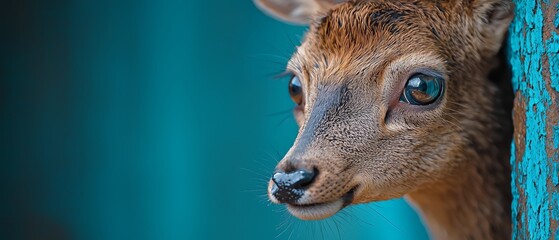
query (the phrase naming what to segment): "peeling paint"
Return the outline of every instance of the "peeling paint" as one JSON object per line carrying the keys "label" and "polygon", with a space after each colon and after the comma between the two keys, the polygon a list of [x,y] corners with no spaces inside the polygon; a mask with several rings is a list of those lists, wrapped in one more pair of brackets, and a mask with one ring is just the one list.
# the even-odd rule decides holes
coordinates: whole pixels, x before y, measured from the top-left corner
{"label": "peeling paint", "polygon": [[[551,14],[549,7],[559,7],[557,0],[532,1],[526,0],[516,0],[516,15],[510,29],[509,54],[513,72],[513,87],[516,92],[515,115],[515,140],[512,145],[511,151],[512,179],[511,185],[513,194],[512,211],[514,229],[513,234],[513,239],[545,239],[558,238],[559,206],[559,160],[558,156],[559,140],[559,109],[557,105],[559,93],[559,35],[554,31],[550,31],[551,27],[557,28],[559,24],[557,9]],[[546,19],[548,15],[555,17]],[[517,116],[524,113],[522,117]]]}
{"label": "peeling paint", "polygon": [[[557,92],[559,92],[559,34],[552,32],[550,37],[546,42],[546,46],[548,50],[547,53],[549,61],[550,69],[549,73],[551,78],[551,85],[553,89]],[[559,14],[556,14],[557,17],[559,17]]]}
{"label": "peeling paint", "polygon": [[[555,28],[559,28],[559,14],[556,14],[554,23],[555,27]],[[556,9],[559,9],[559,4],[556,4]]]}

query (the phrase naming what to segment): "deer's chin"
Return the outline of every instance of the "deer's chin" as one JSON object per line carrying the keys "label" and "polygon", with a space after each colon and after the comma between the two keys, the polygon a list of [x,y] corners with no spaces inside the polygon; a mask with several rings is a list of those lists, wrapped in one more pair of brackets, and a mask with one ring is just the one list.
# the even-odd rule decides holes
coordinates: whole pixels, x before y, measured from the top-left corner
{"label": "deer's chin", "polygon": [[332,216],[345,207],[351,204],[354,196],[355,189],[354,188],[342,197],[334,201],[330,202],[323,203],[305,204],[297,205],[299,204],[287,204],[287,208],[290,213],[294,216],[303,220],[318,220],[327,218]]}
{"label": "deer's chin", "polygon": [[287,204],[287,208],[290,213],[294,216],[303,220],[318,220],[330,217],[336,213],[344,207],[344,203],[343,199],[339,199],[333,202],[317,204],[303,205],[299,205]]}

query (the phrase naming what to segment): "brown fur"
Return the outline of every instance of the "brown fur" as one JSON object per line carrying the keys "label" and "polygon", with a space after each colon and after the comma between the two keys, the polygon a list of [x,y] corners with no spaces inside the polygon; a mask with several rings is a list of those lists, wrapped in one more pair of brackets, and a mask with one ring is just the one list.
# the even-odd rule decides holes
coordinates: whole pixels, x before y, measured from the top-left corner
{"label": "brown fur", "polygon": [[[512,15],[512,4],[508,1],[425,1],[403,1],[376,0],[343,3],[317,12],[303,43],[294,54],[288,65],[288,70],[299,76],[304,87],[304,105],[294,111],[300,130],[293,146],[276,168],[285,171],[301,168],[317,168],[320,174],[306,192],[310,203],[325,203],[335,201],[354,189],[352,204],[390,199],[404,196],[419,209],[433,236],[438,239],[510,239],[510,167],[508,162],[511,128],[509,112],[503,107],[502,94],[495,82],[487,78],[497,64],[497,54]],[[419,69],[427,69],[438,72],[445,78],[445,95],[437,102],[427,106],[414,106],[397,101],[408,78]]]}

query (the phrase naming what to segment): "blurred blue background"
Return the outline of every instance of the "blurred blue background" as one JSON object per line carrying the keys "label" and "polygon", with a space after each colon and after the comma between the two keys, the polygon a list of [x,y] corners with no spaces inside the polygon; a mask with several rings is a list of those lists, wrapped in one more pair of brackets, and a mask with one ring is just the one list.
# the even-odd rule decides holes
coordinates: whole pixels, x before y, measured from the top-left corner
{"label": "blurred blue background", "polygon": [[0,187],[0,239],[367,239],[426,239],[426,234],[416,214],[401,200],[355,206],[326,221],[304,222],[289,216],[282,206],[270,205],[265,196],[266,182],[276,163],[291,145],[297,128],[289,110],[293,105],[287,93],[287,79],[273,80],[272,76],[282,71],[289,56],[305,31],[304,27],[289,26],[269,18],[258,11],[249,0],[208,1],[102,0],[53,0],[49,1],[5,0],[0,3],[1,32],[0,105]]}

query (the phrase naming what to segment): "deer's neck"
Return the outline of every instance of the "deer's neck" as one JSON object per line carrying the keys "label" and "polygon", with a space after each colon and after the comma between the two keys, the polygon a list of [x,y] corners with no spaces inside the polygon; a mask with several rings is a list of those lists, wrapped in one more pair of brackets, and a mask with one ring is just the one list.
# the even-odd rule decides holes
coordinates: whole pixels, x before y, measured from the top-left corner
{"label": "deer's neck", "polygon": [[510,221],[510,203],[511,199],[510,186],[510,169],[508,162],[507,154],[489,156],[472,153],[463,160],[467,162],[462,169],[458,169],[443,182],[432,187],[427,188],[408,194],[407,198],[420,210],[424,221],[427,225],[434,239],[510,239],[511,226]]}

